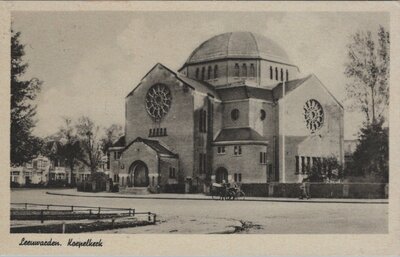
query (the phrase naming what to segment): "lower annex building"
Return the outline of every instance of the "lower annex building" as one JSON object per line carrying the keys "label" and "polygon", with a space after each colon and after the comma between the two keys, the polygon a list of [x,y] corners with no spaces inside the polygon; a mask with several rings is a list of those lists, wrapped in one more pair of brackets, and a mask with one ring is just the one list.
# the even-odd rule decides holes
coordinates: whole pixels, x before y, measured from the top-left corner
{"label": "lower annex building", "polygon": [[144,76],[140,82],[125,98],[125,135],[114,144],[109,153],[112,179],[123,188],[159,187],[163,189],[176,186],[184,187],[186,192],[198,192],[207,191],[212,182],[265,183],[275,182],[286,183],[299,182],[313,164],[329,157],[335,157],[342,165],[344,160],[343,133],[343,107],[314,74],[299,78],[299,68],[291,62],[284,50],[273,41],[263,36],[249,32],[231,32],[215,36],[203,43],[193,51],[181,69],[173,71],[161,64],[157,64]]}

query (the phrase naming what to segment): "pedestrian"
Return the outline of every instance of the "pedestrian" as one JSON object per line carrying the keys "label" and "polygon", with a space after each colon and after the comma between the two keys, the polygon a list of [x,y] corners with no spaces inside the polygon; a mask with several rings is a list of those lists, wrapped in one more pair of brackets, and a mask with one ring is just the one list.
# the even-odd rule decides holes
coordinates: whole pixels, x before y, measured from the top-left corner
{"label": "pedestrian", "polygon": [[310,193],[310,187],[309,178],[306,174],[303,178],[302,183],[300,185],[300,195],[299,199],[303,199],[303,197],[307,197],[305,198],[309,199],[311,198]]}

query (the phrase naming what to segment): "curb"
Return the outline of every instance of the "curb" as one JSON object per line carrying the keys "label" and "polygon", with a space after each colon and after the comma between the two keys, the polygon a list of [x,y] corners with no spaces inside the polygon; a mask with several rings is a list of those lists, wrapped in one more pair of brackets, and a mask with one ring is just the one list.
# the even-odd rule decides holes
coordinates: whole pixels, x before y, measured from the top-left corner
{"label": "curb", "polygon": [[[236,201],[241,201],[264,202],[275,202],[298,203],[334,203],[357,204],[388,204],[387,200],[370,201],[354,200],[348,201],[334,200],[330,201],[322,200],[301,200],[295,199],[291,200],[285,199],[279,200],[281,199],[270,199],[266,198],[264,199],[255,199],[233,200]],[[190,200],[213,201],[218,201],[220,200],[215,200],[211,198],[207,198],[203,197],[201,198],[190,198],[168,197],[148,197],[126,196],[108,196],[100,195],[102,196],[88,195],[69,194],[63,193],[57,193],[46,191],[46,194],[53,195],[65,196],[78,197],[82,197],[105,198],[115,198],[126,199],[157,200]]]}

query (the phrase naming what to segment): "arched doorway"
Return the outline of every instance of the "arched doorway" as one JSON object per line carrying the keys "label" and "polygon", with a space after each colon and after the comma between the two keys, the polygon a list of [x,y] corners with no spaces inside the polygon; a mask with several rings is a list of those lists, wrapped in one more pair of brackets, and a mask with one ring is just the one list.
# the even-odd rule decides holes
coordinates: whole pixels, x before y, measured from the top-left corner
{"label": "arched doorway", "polygon": [[216,171],[216,183],[222,183],[223,181],[228,182],[228,171],[223,167],[219,167]]}
{"label": "arched doorway", "polygon": [[135,187],[145,187],[149,186],[149,181],[148,170],[147,166],[144,162],[140,161],[136,161],[130,166],[129,170],[128,185],[130,187],[134,186]]}

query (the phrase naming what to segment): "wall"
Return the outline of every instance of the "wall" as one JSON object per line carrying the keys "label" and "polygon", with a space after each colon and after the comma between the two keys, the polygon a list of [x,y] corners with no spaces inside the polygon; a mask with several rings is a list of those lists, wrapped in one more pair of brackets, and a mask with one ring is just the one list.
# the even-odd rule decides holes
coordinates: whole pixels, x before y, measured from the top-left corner
{"label": "wall", "polygon": [[[333,198],[374,199],[388,199],[388,184],[380,183],[363,183],[337,184],[315,183],[310,183],[310,194],[312,198]],[[300,194],[300,184],[296,183],[277,184],[255,183],[242,184],[241,187],[247,197],[282,197],[297,198]]]}
{"label": "wall", "polygon": [[[152,137],[149,139],[157,140],[167,147],[175,153],[179,154],[181,171],[188,176],[192,176],[193,166],[193,149],[194,141],[193,137],[194,119],[193,114],[194,102],[193,91],[178,80],[171,72],[157,64],[141,82],[134,91],[132,95],[127,96],[126,101],[126,140],[127,144],[138,137],[148,138],[149,134],[149,129],[160,127],[161,128],[166,128],[168,136],[160,137]],[[167,85],[171,92],[172,96],[172,103],[169,112],[164,116],[160,122],[154,121],[148,114],[145,108],[144,102],[148,89],[156,83],[161,83]]]}
{"label": "wall", "polygon": [[[343,110],[334,99],[323,87],[315,76],[313,76],[296,89],[287,94],[285,98],[285,119],[284,124],[285,128],[283,131],[283,103],[282,98],[279,102],[279,117],[280,122],[279,135],[280,145],[283,145],[282,134],[285,133],[285,143],[286,161],[285,166],[286,172],[284,175],[282,161],[280,161],[280,170],[281,182],[297,182],[301,179],[299,175],[295,175],[295,156],[324,157],[335,156],[341,163],[343,160]],[[304,119],[303,106],[310,99],[315,99],[322,105],[324,112],[324,119],[323,126],[314,133],[307,129]],[[284,157],[281,149],[279,152],[280,160]]]}
{"label": "wall", "polygon": [[266,182],[267,178],[266,173],[267,165],[263,164],[260,164],[260,152],[264,152],[267,151],[267,146],[263,145],[241,145],[242,149],[242,156],[234,156],[234,145],[225,145],[225,154],[218,154],[217,150],[217,146],[213,146],[213,154],[214,158],[213,169],[213,175],[215,175],[216,170],[220,167],[224,167],[228,172],[232,180],[234,173],[242,173],[242,183],[259,183]]}
{"label": "wall", "polygon": [[119,175],[120,177],[120,184],[122,183],[121,179],[123,176],[126,185],[126,178],[128,175],[130,167],[134,162],[139,160],[144,162],[147,166],[150,179],[153,176],[158,177],[158,157],[156,152],[151,148],[142,142],[135,142],[128,148],[123,152],[121,158],[120,163],[123,165],[124,169],[120,169]]}
{"label": "wall", "polygon": [[[286,70],[288,70],[289,74],[289,81],[298,78],[299,74],[299,72],[298,68],[293,66],[277,63],[264,60],[260,60],[260,84],[262,87],[269,88],[273,88],[277,83],[281,82],[280,71],[281,67],[284,71],[284,80],[286,80]],[[273,70],[273,78],[271,81],[270,76],[270,66],[272,66]],[[275,67],[279,68],[278,69],[278,80],[275,79]]]}
{"label": "wall", "polygon": [[[236,101],[226,102],[223,103],[222,116],[222,122],[223,128],[240,127],[248,127],[249,125],[249,101],[250,100],[246,99],[244,100],[240,100]],[[233,109],[238,109],[239,111],[239,117],[236,121],[231,118],[231,113]]]}

